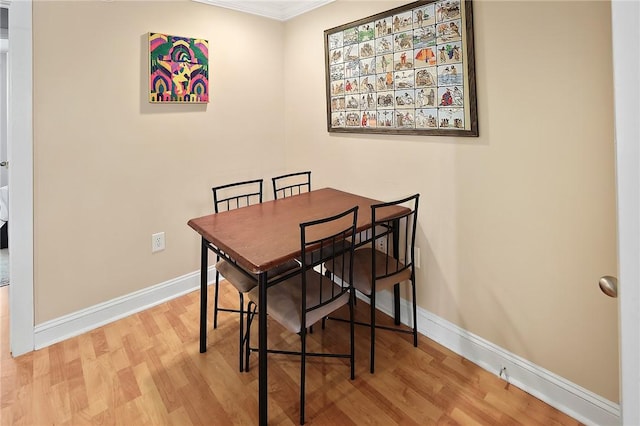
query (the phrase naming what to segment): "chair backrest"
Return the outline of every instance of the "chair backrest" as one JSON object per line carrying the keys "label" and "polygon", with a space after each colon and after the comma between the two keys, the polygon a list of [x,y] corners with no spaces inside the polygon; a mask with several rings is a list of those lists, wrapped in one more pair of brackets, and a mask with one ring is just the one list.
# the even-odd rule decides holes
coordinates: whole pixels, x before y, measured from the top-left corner
{"label": "chair backrest", "polygon": [[311,191],[311,171],[300,172],[292,173],[271,178],[272,179],[274,195],[274,199],[278,199]]}
{"label": "chair backrest", "polygon": [[228,184],[212,188],[213,194],[214,209],[215,213],[231,210],[238,208],[260,203],[262,202],[262,197],[263,179],[252,180]]}
{"label": "chair backrest", "polygon": [[[373,238],[372,242],[374,250],[372,258],[372,273],[375,280],[381,280],[388,277],[397,275],[410,268],[413,275],[414,261],[414,254],[418,209],[419,193],[396,201],[372,205]],[[400,214],[396,213],[398,205],[408,208]],[[385,254],[386,256],[376,255],[376,252]]]}
{"label": "chair backrest", "polygon": [[[304,254],[301,258],[302,268],[302,277],[301,296],[303,318],[307,317],[312,318],[310,324],[306,324],[303,319],[302,329],[323,317],[322,312],[329,308],[331,303],[348,294],[352,281],[352,267],[354,246],[348,242],[355,238],[358,207],[354,207],[334,216],[300,224],[301,232],[301,249]],[[341,269],[342,277],[349,277],[338,284],[334,282],[332,278],[322,273],[318,267],[329,263],[336,269]],[[314,318],[313,311],[317,311],[318,315]]]}

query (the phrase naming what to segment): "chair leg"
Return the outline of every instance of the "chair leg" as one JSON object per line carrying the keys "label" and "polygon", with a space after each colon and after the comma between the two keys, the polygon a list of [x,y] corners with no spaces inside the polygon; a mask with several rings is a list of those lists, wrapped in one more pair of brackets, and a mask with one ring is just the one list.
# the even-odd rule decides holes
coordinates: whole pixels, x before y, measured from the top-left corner
{"label": "chair leg", "polygon": [[251,349],[250,346],[250,338],[251,334],[250,331],[251,325],[256,313],[257,306],[252,300],[248,304],[246,314],[247,312],[247,320],[245,341],[244,345],[245,353],[245,367],[244,371],[247,372],[249,371],[249,365]]}
{"label": "chair leg", "polygon": [[413,329],[414,347],[418,347],[417,321],[417,311],[416,292],[415,277],[412,277],[411,283],[412,287],[413,311]]}
{"label": "chair leg", "polygon": [[352,287],[350,294],[349,304],[350,320],[350,362],[351,374],[350,376],[351,380],[355,380],[355,349],[354,334],[355,330],[354,321],[354,291]]}
{"label": "chair leg", "polygon": [[301,338],[301,377],[300,384],[301,382],[300,393],[300,423],[302,426],[305,422],[305,383],[306,361],[306,329],[303,327],[300,334]]}
{"label": "chair leg", "polygon": [[244,298],[243,293],[239,292],[239,323],[240,323],[239,328],[239,371],[242,372],[244,371],[244,337],[245,333],[244,328]]}
{"label": "chair leg", "polygon": [[375,310],[376,312],[375,303],[375,292],[372,292],[370,299],[370,315],[371,331],[370,329],[371,334],[370,353],[370,373],[372,374],[374,373],[375,357]]}
{"label": "chair leg", "polygon": [[214,305],[214,312],[213,316],[214,316],[213,320],[214,326],[213,324],[214,329],[216,329],[218,324],[218,309],[219,287],[219,273],[220,272],[216,271],[215,276],[215,284]]}

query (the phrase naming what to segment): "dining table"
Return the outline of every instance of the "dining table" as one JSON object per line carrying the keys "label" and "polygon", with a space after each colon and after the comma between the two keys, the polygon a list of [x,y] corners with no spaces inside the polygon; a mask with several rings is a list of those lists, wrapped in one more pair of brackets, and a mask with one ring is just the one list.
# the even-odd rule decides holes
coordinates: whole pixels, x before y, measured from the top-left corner
{"label": "dining table", "polygon": [[[383,202],[377,200],[332,188],[324,188],[285,198],[264,202],[241,208],[190,219],[187,224],[201,236],[200,309],[200,353],[207,352],[208,254],[212,251],[245,272],[255,274],[259,288],[258,315],[259,328],[258,335],[259,384],[258,388],[259,425],[268,425],[267,310],[267,288],[274,283],[270,279],[269,273],[284,263],[301,257],[300,223],[331,216],[342,212],[355,206],[359,206],[356,231],[360,235],[364,235],[372,227],[371,206]],[[395,320],[399,325],[399,292],[397,284],[394,293]],[[361,238],[358,243],[365,243],[367,238]],[[402,212],[403,207],[397,207],[398,213]],[[396,214],[390,210],[389,215]]]}

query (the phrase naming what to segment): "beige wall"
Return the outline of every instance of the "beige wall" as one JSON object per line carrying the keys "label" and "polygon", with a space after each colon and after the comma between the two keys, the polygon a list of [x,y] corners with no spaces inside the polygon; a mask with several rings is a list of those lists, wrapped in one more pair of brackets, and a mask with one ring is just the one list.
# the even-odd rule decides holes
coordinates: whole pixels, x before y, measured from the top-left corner
{"label": "beige wall", "polygon": [[[612,401],[618,401],[616,302],[598,293],[597,278],[616,272],[614,176],[609,2],[474,2],[480,138],[331,135],[326,132],[323,30],[394,7],[403,3],[339,1],[283,23],[183,0],[155,2],[34,2],[35,315],[38,324],[197,270],[200,240],[185,224],[188,219],[211,211],[211,185],[238,179],[270,176],[282,170],[312,169],[315,187],[332,186],[387,200],[413,191],[422,193],[418,244],[422,251],[422,266],[418,273],[420,306],[474,333]],[[146,97],[147,31],[207,38],[210,42],[211,102],[205,106],[149,105]],[[150,234],[166,231],[167,250],[150,254]]]}
{"label": "beige wall", "polygon": [[[199,238],[186,224],[188,219],[210,213],[212,209],[211,187],[231,180],[267,176],[283,169],[283,25],[279,22],[185,0],[165,2],[102,1],[34,2],[34,35],[35,319],[38,324],[199,269]],[[207,105],[150,105],[147,100],[148,31],[204,38],[210,41],[210,76],[211,102]],[[166,231],[166,251],[151,254],[151,233]]]}
{"label": "beige wall", "polygon": [[385,200],[416,192],[421,193],[419,245],[423,264],[418,273],[420,306],[528,360],[613,401],[618,401],[617,304],[599,292],[597,284],[600,275],[616,273],[615,201],[610,6],[608,2],[508,2],[474,1],[475,44],[480,138],[345,135],[326,133],[323,31],[404,4],[400,2],[338,1],[286,23],[285,43],[287,164],[312,169],[316,186],[334,186]]}

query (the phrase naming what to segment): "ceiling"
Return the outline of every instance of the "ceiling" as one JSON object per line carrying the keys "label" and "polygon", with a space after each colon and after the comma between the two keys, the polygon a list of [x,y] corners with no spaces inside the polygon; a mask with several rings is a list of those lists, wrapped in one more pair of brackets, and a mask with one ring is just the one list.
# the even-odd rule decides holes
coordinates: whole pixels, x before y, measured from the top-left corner
{"label": "ceiling", "polygon": [[218,0],[192,0],[198,2],[226,8],[261,16],[281,21],[285,21],[299,15],[332,2],[335,0],[298,0],[268,1]]}
{"label": "ceiling", "polygon": [[[257,15],[281,21],[285,21],[309,11],[335,1],[336,0],[282,0],[278,1],[262,0],[245,1],[243,0],[192,0],[198,2],[226,8],[238,11]],[[12,0],[0,0],[0,3],[3,7],[4,12]]]}

